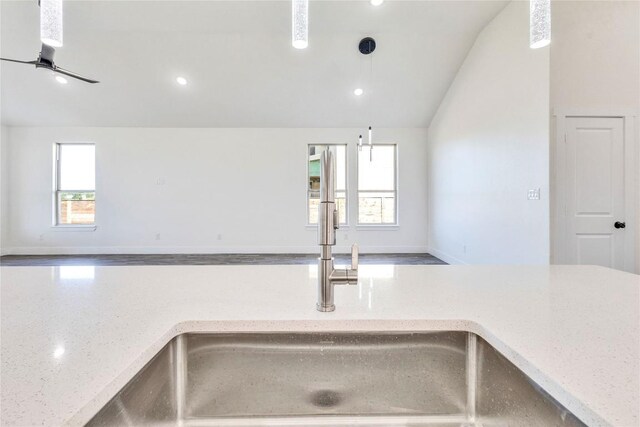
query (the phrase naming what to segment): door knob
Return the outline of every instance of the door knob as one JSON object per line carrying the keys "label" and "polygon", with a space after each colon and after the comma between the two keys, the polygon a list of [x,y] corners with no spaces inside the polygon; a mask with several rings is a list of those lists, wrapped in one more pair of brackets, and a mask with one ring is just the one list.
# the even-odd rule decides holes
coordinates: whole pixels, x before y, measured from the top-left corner
{"label": "door knob", "polygon": [[626,228],[626,224],[625,222],[621,222],[617,221],[614,223],[614,227],[617,229],[622,229]]}

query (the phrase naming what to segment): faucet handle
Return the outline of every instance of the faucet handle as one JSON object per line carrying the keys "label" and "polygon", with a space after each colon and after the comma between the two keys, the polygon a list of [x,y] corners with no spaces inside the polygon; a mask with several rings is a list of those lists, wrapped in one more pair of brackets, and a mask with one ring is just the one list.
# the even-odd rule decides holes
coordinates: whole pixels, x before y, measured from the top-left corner
{"label": "faucet handle", "polygon": [[356,243],[352,245],[351,252],[351,270],[356,271],[358,270],[359,258],[359,247],[357,243]]}

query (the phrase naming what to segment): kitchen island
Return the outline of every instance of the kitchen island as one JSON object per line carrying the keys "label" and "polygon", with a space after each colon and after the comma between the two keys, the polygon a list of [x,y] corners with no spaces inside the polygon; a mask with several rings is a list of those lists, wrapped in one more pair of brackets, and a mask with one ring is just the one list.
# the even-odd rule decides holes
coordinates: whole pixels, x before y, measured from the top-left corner
{"label": "kitchen island", "polygon": [[640,276],[599,267],[583,266],[416,266],[362,265],[358,287],[336,287],[336,312],[322,313],[315,310],[317,266],[183,266],[115,267],[68,266],[54,267],[0,267],[1,334],[2,425],[84,425],[172,338],[185,332],[276,331],[470,331],[485,339],[561,404],[590,426],[639,426],[640,417]]}

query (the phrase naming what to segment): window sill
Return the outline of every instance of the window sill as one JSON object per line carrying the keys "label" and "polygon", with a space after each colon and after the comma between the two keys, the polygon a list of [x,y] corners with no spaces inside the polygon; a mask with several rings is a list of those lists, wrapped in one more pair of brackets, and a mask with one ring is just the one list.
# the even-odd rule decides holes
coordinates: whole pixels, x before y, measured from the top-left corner
{"label": "window sill", "polygon": [[55,225],[51,226],[52,230],[56,232],[92,232],[97,229],[97,225]]}
{"label": "window sill", "polygon": [[397,230],[400,228],[398,224],[366,224],[368,225],[362,224],[360,224],[356,226],[357,231],[358,230],[387,230],[391,231],[393,230]]}
{"label": "window sill", "polygon": [[[315,229],[314,230],[318,228],[318,225],[316,224],[309,224],[305,225],[305,228],[310,230],[313,229]],[[346,230],[350,228],[350,226],[345,224],[341,224],[338,229],[338,230],[335,231]]]}

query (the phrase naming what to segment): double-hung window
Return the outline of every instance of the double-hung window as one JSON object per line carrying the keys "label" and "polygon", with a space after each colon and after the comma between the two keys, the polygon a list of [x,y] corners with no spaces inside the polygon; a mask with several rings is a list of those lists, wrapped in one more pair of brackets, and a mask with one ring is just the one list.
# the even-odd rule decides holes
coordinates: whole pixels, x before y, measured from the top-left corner
{"label": "double-hung window", "polygon": [[371,147],[365,145],[358,152],[358,224],[367,225],[372,225],[376,224],[389,225],[397,224],[397,173],[396,169],[397,161],[397,146],[393,144],[382,144]]}
{"label": "double-hung window", "polygon": [[59,226],[90,225],[95,225],[95,145],[90,143],[55,143],[55,184],[54,188],[55,224]]}
{"label": "double-hung window", "polygon": [[336,170],[335,188],[336,192],[336,203],[338,211],[340,224],[347,224],[347,171],[346,144],[333,145],[309,145],[307,164],[308,169],[307,184],[307,216],[309,224],[317,224],[318,220],[318,212],[320,192],[320,159],[322,151],[328,148],[333,154],[335,158]]}

